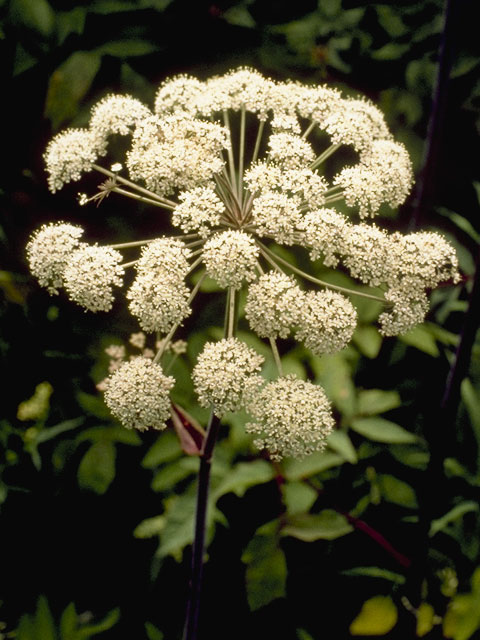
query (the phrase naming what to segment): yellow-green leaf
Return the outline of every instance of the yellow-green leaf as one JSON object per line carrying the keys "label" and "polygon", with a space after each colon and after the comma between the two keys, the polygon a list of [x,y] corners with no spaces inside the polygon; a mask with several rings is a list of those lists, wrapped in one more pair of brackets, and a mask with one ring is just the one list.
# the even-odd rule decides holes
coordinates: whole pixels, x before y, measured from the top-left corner
{"label": "yellow-green leaf", "polygon": [[434,625],[434,621],[435,613],[433,607],[428,603],[422,602],[419,607],[417,611],[417,619],[416,634],[418,637],[422,637],[430,632]]}
{"label": "yellow-green leaf", "polygon": [[352,622],[350,626],[350,633],[355,636],[384,635],[393,629],[398,619],[398,613],[397,608],[390,597],[378,595],[371,598],[365,601],[359,614]]}

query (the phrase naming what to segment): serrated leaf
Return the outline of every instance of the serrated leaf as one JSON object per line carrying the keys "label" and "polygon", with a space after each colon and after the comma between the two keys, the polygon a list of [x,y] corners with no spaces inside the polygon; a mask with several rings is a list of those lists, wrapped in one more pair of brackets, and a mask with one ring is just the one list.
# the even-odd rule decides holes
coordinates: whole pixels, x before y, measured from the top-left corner
{"label": "serrated leaf", "polygon": [[406,344],[426,353],[434,357],[439,357],[439,350],[434,337],[426,325],[420,325],[403,335],[399,336],[399,339]]}
{"label": "serrated leaf", "polygon": [[273,466],[264,460],[257,459],[250,462],[241,462],[235,465],[222,479],[219,484],[214,487],[213,494],[214,501],[216,501],[222,496],[232,491],[237,497],[242,497],[249,488],[261,484],[271,481],[275,474]]}
{"label": "serrated leaf", "polygon": [[377,477],[381,492],[383,496],[387,501],[409,508],[415,508],[418,506],[415,492],[410,485],[390,474],[379,474]]}
{"label": "serrated leaf", "polygon": [[80,101],[85,97],[100,67],[101,59],[99,53],[87,51],[75,51],[70,57],[57,68],[51,76],[48,87],[45,105],[44,115],[51,120],[54,130],[62,124],[76,115]]}
{"label": "serrated leaf", "polygon": [[164,515],[161,515],[145,519],[134,529],[133,533],[134,537],[142,539],[147,538],[153,537],[160,534],[164,527],[166,521]]}
{"label": "serrated leaf", "polygon": [[105,493],[113,480],[115,476],[115,457],[116,453],[114,445],[110,442],[95,442],[88,450],[83,457],[78,468],[77,476],[80,487],[92,490],[99,494]]}
{"label": "serrated leaf", "polygon": [[478,503],[473,501],[464,501],[454,507],[443,516],[440,518],[432,521],[429,533],[429,537],[433,537],[437,533],[446,528],[448,524],[462,517],[467,513],[471,512],[478,511],[479,507]]}
{"label": "serrated leaf", "polygon": [[345,458],[339,454],[327,451],[313,453],[303,459],[288,459],[283,462],[283,473],[286,479],[291,480],[298,480],[310,477],[334,466],[344,464]]}
{"label": "serrated leaf", "polygon": [[[169,555],[181,562],[184,548],[192,543],[194,534],[194,523],[197,497],[195,484],[192,484],[182,495],[174,496],[166,502],[165,521],[165,526],[160,534],[160,544],[155,555],[160,559]],[[215,522],[226,523],[225,518],[221,512],[214,507],[210,498],[207,513],[207,522],[206,526],[207,536],[207,541],[212,538]]]}
{"label": "serrated leaf", "polygon": [[351,635],[357,636],[378,635],[384,635],[393,629],[396,624],[398,617],[398,610],[390,597],[378,595],[371,598],[365,601],[359,614],[352,622],[349,628]]}
{"label": "serrated leaf", "polygon": [[278,521],[274,520],[259,528],[242,555],[242,562],[246,564],[246,577],[247,597],[250,609],[254,611],[268,604],[275,599],[286,596],[286,587],[287,569],[285,556],[278,543]]}
{"label": "serrated leaf", "polygon": [[152,489],[157,492],[169,490],[176,486],[180,482],[198,471],[199,463],[197,457],[184,457],[167,465],[158,471],[154,476],[151,485]]}
{"label": "serrated leaf", "polygon": [[397,391],[386,391],[378,389],[359,390],[357,401],[358,401],[358,414],[365,416],[371,416],[383,413],[400,406],[401,404],[401,399]]}
{"label": "serrated leaf", "polygon": [[347,534],[354,530],[344,516],[333,510],[329,509],[325,509],[318,514],[300,514],[289,517],[283,527],[281,532],[283,536],[290,536],[306,542],[310,542],[322,539],[328,540],[332,540]]}
{"label": "serrated leaf", "polygon": [[390,421],[375,416],[370,418],[358,418],[351,421],[351,428],[365,437],[378,442],[397,444],[417,442],[417,437],[413,434],[400,426]]}
{"label": "serrated leaf", "polygon": [[358,460],[356,451],[346,431],[339,429],[335,430],[328,436],[327,441],[328,446],[341,455],[351,464],[355,464]]}

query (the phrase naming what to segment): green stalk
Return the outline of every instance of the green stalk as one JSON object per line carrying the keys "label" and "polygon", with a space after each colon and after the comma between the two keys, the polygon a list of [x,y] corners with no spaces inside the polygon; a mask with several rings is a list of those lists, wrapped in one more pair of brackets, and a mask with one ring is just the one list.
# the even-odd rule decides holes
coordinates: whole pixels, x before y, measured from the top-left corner
{"label": "green stalk", "polygon": [[264,258],[273,266],[278,269],[278,266],[275,261],[277,261],[286,266],[297,274],[314,283],[322,286],[331,289],[352,295],[355,295],[388,304],[388,303],[384,298],[332,284],[314,277],[307,273],[301,270],[279,256],[270,251],[265,245],[258,240],[256,241]]}
{"label": "green stalk", "polygon": [[337,150],[341,146],[340,142],[336,144],[332,144],[320,155],[316,158],[310,166],[310,169],[313,170],[317,168],[321,164]]}

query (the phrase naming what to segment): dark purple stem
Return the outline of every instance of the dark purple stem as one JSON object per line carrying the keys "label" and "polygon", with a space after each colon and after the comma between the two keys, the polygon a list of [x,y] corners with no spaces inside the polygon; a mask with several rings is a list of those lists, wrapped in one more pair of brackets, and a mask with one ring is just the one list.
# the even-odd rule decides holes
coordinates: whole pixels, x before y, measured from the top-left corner
{"label": "dark purple stem", "polygon": [[196,516],[194,542],[193,540],[191,569],[190,592],[184,630],[184,640],[196,640],[197,635],[200,606],[205,540],[205,532],[210,475],[213,452],[220,425],[220,419],[212,412],[205,439],[200,459],[200,465],[198,479]]}

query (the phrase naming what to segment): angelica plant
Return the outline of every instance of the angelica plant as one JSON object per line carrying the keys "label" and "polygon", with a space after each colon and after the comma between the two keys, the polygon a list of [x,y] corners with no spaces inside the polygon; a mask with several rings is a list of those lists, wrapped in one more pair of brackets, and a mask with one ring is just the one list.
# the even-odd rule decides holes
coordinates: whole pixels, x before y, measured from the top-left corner
{"label": "angelica plant", "polygon": [[[202,444],[193,561],[192,590],[184,638],[196,637],[209,471],[221,419],[228,412],[245,409],[251,417],[245,429],[256,436],[255,445],[277,460],[285,456],[301,457],[323,449],[335,423],[326,393],[319,385],[284,374],[277,341],[292,337],[318,356],[342,350],[351,340],[358,321],[353,298],[361,295],[384,304],[377,323],[383,336],[401,335],[423,321],[428,310],[428,292],[443,282],[458,282],[458,263],[454,250],[440,234],[387,232],[372,221],[383,206],[397,207],[405,201],[414,180],[406,147],[394,140],[379,109],[364,98],[344,98],[337,89],[273,81],[250,69],[243,68],[203,81],[183,75],[166,80],[158,89],[153,111],[131,96],[108,95],[93,108],[88,128],[66,130],[53,138],[44,155],[52,193],[94,171],[106,178],[95,194],[79,194],[79,204],[99,203],[108,195],[126,197],[159,209],[171,220],[172,234],[104,247],[82,241],[83,228],[63,222],[47,224],[34,233],[26,249],[31,272],[54,296],[63,287],[70,299],[90,311],[109,311],[126,269],[135,269],[135,278],[126,293],[127,306],[141,329],[135,341],[143,345],[143,332],[155,334],[157,352],[145,350],[131,359],[113,350],[110,376],[101,384],[109,410],[127,429],[165,429],[171,410],[169,395],[175,381],[165,368],[178,329],[191,313],[191,302],[200,293],[203,277],[210,276],[225,293],[224,339],[206,344],[191,374],[200,406],[211,408],[211,417]],[[344,269],[362,287],[351,289],[324,282],[275,251],[275,245],[298,246],[329,269]],[[274,381],[262,378],[263,357],[235,336],[241,289],[247,292],[243,311],[253,333],[268,341],[278,370]],[[104,162],[112,136],[130,136],[130,146],[124,158],[115,158],[114,164]],[[347,147],[351,149],[349,164],[332,175],[324,168]],[[139,259],[124,263],[120,250],[139,246]]]}

